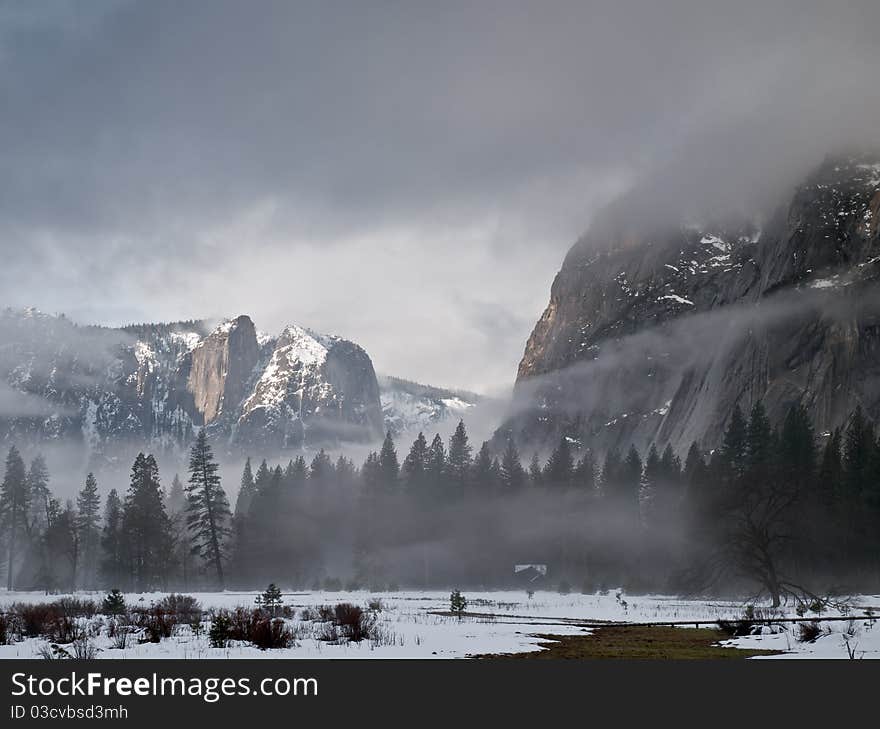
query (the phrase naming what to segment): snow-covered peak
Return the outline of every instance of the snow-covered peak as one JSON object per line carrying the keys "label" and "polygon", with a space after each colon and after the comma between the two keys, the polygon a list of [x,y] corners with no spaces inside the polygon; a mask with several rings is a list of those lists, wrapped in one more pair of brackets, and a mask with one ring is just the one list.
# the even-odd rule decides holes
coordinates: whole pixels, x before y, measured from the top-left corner
{"label": "snow-covered peak", "polygon": [[321,365],[325,360],[329,349],[338,341],[338,337],[323,335],[297,325],[291,324],[284,328],[278,340],[279,350],[283,349],[287,357],[291,362],[298,361],[306,365]]}

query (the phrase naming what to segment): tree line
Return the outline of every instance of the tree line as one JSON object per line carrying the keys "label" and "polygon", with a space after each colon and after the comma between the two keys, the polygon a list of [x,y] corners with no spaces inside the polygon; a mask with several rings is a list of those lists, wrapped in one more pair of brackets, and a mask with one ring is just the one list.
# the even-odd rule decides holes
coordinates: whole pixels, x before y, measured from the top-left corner
{"label": "tree line", "polygon": [[565,434],[543,464],[536,454],[526,466],[512,438],[496,454],[488,442],[475,451],[462,421],[446,442],[438,434],[429,442],[421,432],[401,460],[391,434],[359,467],[343,454],[334,460],[322,449],[309,460],[300,454],[285,465],[245,462],[233,510],[221,485],[219,469],[204,430],[199,433],[190,455],[186,486],[175,476],[166,495],[154,456],[138,454],[126,494],[109,491],[101,517],[96,481],[90,473],[76,500],[63,506],[51,496],[45,464],[38,456],[27,468],[15,448],[10,448],[0,499],[7,587],[154,589],[252,587],[276,581],[295,587],[368,587],[465,585],[499,587],[512,585],[514,563],[546,563],[551,578],[589,591],[614,586],[696,593],[722,589],[754,590],[773,599],[877,586],[880,579],[880,444],[873,424],[857,408],[844,429],[817,437],[805,410],[797,405],[774,427],[759,401],[746,416],[737,406],[730,415],[721,446],[707,454],[694,442],[682,459],[671,447],[609,451],[601,461],[580,439]]}

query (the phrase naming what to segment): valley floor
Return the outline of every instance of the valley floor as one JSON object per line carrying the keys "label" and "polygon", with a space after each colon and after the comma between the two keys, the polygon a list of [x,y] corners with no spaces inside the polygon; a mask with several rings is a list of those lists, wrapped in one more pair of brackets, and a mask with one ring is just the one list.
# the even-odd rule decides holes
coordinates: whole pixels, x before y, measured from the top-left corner
{"label": "valley floor", "polygon": [[[557,646],[557,655],[579,657],[628,657],[625,642],[619,650],[608,639],[621,636],[617,626],[628,623],[656,623],[660,626],[643,626],[639,635],[656,644],[670,630],[696,631],[686,623],[740,619],[745,605],[734,601],[682,599],[658,595],[626,595],[614,590],[604,594],[561,594],[539,591],[530,597],[523,591],[466,592],[467,612],[460,618],[450,614],[448,591],[403,591],[390,593],[314,591],[284,593],[284,604],[294,609],[295,617],[285,620],[296,637],[292,648],[262,651],[248,643],[237,642],[225,648],[211,648],[206,633],[210,623],[207,614],[201,630],[195,632],[190,625],[177,625],[172,636],[157,643],[138,643],[135,636],[124,649],[114,648],[101,616],[79,620],[92,623],[91,638],[100,658],[457,658],[553,650],[555,637],[565,637]],[[699,638],[711,651],[748,649],[746,656],[769,658],[863,658],[880,658],[880,629],[875,616],[880,616],[880,596],[852,596],[845,606],[816,615],[807,612],[803,617],[817,619],[819,636],[812,642],[800,642],[797,623],[779,623],[754,627],[755,634],[732,639],[716,631],[716,625],[700,625]],[[348,602],[366,609],[372,601],[377,627],[372,640],[334,644],[322,639],[324,624],[315,618],[316,607]],[[204,610],[253,606],[257,592],[192,593]],[[0,659],[38,658],[50,643],[45,638],[28,638],[0,647]],[[14,603],[52,602],[64,596],[30,592],[0,592],[0,610]],[[164,593],[126,594],[127,605],[146,607],[163,597]],[[774,619],[798,617],[792,604],[771,613]],[[76,593],[100,604],[103,593]],[[600,650],[586,640],[591,634],[606,647]],[[768,617],[770,609],[757,607],[757,617]],[[773,654],[756,654],[752,651],[779,651]],[[662,652],[641,657],[664,657]],[[580,642],[580,648],[562,651]],[[602,634],[604,624],[609,623],[609,630]],[[712,657],[701,650],[699,657]]]}

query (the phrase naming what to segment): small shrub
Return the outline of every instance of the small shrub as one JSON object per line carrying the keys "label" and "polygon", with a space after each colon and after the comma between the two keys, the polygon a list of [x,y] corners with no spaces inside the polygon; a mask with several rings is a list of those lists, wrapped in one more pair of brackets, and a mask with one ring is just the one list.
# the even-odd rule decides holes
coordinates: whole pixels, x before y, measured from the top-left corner
{"label": "small shrub", "polygon": [[251,641],[254,645],[262,650],[290,648],[294,642],[293,634],[282,619],[276,618],[270,618],[256,612],[251,627]]}
{"label": "small shrub", "polygon": [[49,627],[48,634],[52,641],[59,644],[64,644],[71,643],[76,640],[79,634],[77,627],[76,621],[72,618],[63,615],[59,615],[54,618]]}
{"label": "small shrub", "polygon": [[27,637],[39,637],[48,632],[50,626],[58,615],[53,605],[48,603],[29,604],[23,603],[17,603],[11,606],[10,612],[14,612],[19,619],[21,633]]}
{"label": "small shrub", "polygon": [[274,583],[270,583],[266,590],[262,594],[257,596],[255,602],[258,607],[270,614],[274,617],[283,603],[282,592]]}
{"label": "small shrub", "polygon": [[808,622],[802,622],[798,623],[796,638],[799,642],[812,643],[824,633],[821,624],[817,621],[810,621]]}
{"label": "small shrub", "polygon": [[211,625],[208,634],[210,644],[212,648],[223,648],[227,647],[230,637],[231,629],[231,621],[228,616],[222,613],[216,613],[212,618]]}
{"label": "small shrub", "polygon": [[71,643],[70,649],[67,652],[69,657],[76,660],[90,660],[95,659],[99,650],[85,635],[81,635]]}
{"label": "small shrub", "polygon": [[340,629],[341,637],[350,641],[359,642],[369,637],[375,624],[375,616],[365,612],[361,607],[347,603],[341,603],[335,606],[335,623]]}
{"label": "small shrub", "polygon": [[331,622],[335,621],[336,616],[334,608],[328,605],[322,605],[317,607],[318,613],[318,617],[320,621],[325,622]]}
{"label": "small shrub", "polygon": [[231,640],[250,641],[251,625],[254,614],[260,615],[260,610],[249,610],[242,607],[238,607],[229,615],[230,625],[229,637]]}
{"label": "small shrub", "polygon": [[450,595],[450,610],[458,615],[459,619],[461,619],[463,613],[467,607],[467,599],[463,596],[459,590],[454,590]]}
{"label": "small shrub", "polygon": [[368,602],[368,609],[374,612],[381,612],[384,608],[383,601],[379,598],[371,598]]}
{"label": "small shrub", "polygon": [[102,603],[102,612],[107,615],[120,615],[126,612],[126,605],[124,596],[119,589],[112,589],[105,597]]}
{"label": "small shrub", "polygon": [[123,650],[128,647],[129,640],[131,633],[130,627],[126,625],[121,625],[116,622],[111,620],[108,624],[107,636],[111,639],[111,648]]}
{"label": "small shrub", "polygon": [[176,614],[165,610],[157,605],[147,608],[139,608],[133,611],[134,624],[144,632],[144,637],[141,642],[159,643],[163,638],[170,638],[178,621]]}
{"label": "small shrub", "polygon": [[727,635],[740,637],[750,635],[752,628],[752,623],[745,620],[727,620],[719,619],[717,622],[719,629]]}
{"label": "small shrub", "polygon": [[814,598],[811,602],[809,606],[809,610],[814,613],[818,614],[822,614],[825,609],[825,605],[823,601],[818,598]]}

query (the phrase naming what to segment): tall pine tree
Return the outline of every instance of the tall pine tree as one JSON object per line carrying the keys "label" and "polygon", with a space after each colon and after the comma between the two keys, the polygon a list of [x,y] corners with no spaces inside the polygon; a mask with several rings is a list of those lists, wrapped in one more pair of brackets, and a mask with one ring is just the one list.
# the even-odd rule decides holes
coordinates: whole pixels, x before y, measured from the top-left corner
{"label": "tall pine tree", "polygon": [[187,521],[193,553],[202,558],[207,566],[215,572],[219,590],[225,590],[224,564],[227,558],[227,541],[231,533],[231,514],[228,500],[222,487],[217,465],[204,428],[199,431],[191,450],[189,465],[190,478],[187,488]]}

